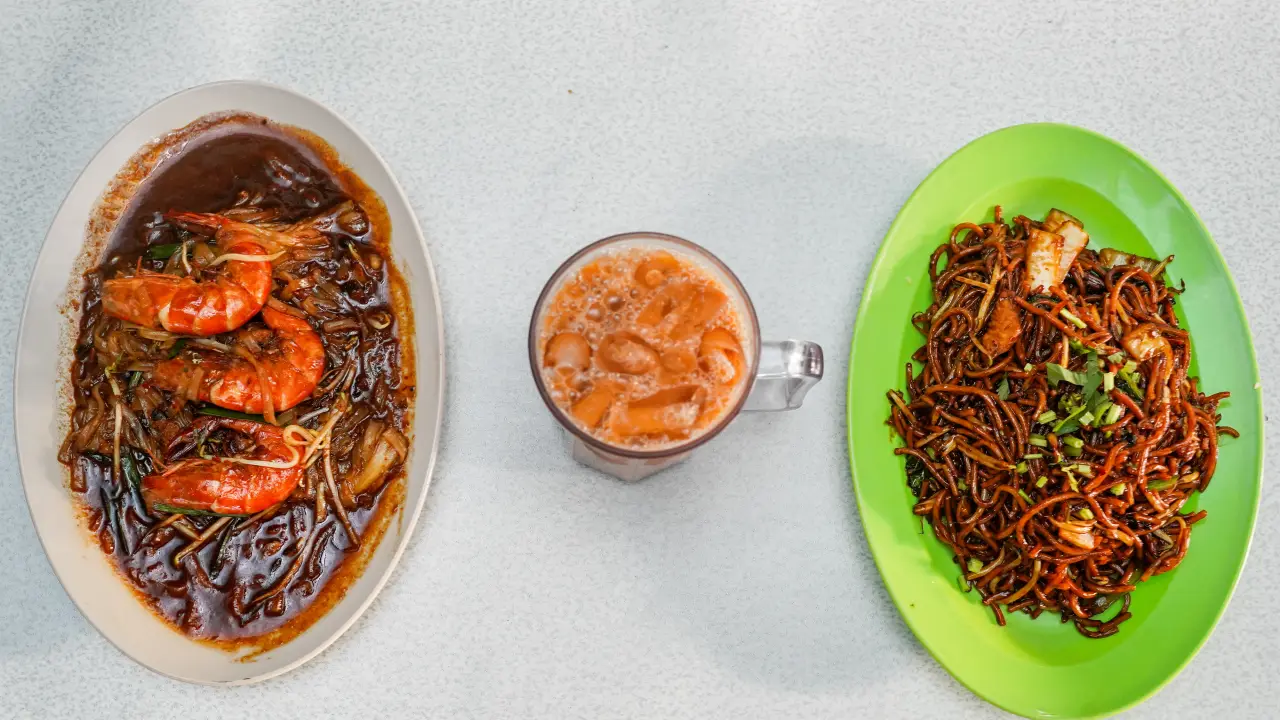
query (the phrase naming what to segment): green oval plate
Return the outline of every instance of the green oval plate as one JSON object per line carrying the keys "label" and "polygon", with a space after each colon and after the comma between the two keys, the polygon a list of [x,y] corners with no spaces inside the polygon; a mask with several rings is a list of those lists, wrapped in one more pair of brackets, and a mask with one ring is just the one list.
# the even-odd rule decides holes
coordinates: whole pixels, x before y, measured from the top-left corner
{"label": "green oval plate", "polygon": [[[970,690],[999,707],[1027,717],[1096,717],[1115,713],[1143,701],[1174,676],[1204,643],[1224,610],[1245,561],[1255,519],[1261,483],[1263,432],[1258,370],[1245,315],[1228,270],[1212,238],[1183,197],[1159,173],[1131,151],[1098,134],[1064,125],[1033,124],[1012,127],[981,137],[955,153],[926,178],[903,207],[884,240],[866,282],[853,335],[848,387],[848,435],[855,492],[867,540],[889,593],[909,627],[937,661]],[[1091,641],[1048,614],[1035,621],[1018,612],[1001,629],[975,593],[961,593],[950,553],[911,512],[913,500],[905,482],[904,461],[892,454],[897,442],[888,426],[887,389],[904,389],[903,366],[923,340],[908,319],[929,305],[927,259],[958,221],[986,221],[999,203],[1007,214],[1040,217],[1053,206],[1082,218],[1094,248],[1113,247],[1154,257],[1177,255],[1168,271],[1174,283],[1187,282],[1177,311],[1193,342],[1193,369],[1207,392],[1231,391],[1221,408],[1225,423],[1240,430],[1241,439],[1224,438],[1216,475],[1206,493],[1192,501],[1209,513],[1194,531],[1188,556],[1177,569],[1141,584],[1132,597],[1132,618],[1111,638]]]}

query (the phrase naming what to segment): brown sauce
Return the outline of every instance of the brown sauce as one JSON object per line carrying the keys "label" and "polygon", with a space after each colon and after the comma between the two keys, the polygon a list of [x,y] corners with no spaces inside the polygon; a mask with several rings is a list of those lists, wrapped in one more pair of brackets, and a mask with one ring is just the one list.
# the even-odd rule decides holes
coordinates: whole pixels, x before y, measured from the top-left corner
{"label": "brown sauce", "polygon": [[[377,452],[387,435],[409,441],[415,392],[412,314],[403,280],[390,260],[390,224],[380,199],[316,137],[251,116],[240,115],[198,122],[144,152],[150,167],[144,177],[113,187],[104,200],[105,222],[117,218],[99,265],[85,274],[79,330],[72,367],[70,432],[59,456],[71,473],[71,488],[83,501],[86,526],[130,586],[160,617],[190,637],[232,645],[252,645],[264,649],[285,642],[322,616],[360,572],[402,502],[403,451],[387,454],[394,462],[377,464]],[[150,383],[150,365],[177,355],[197,364],[206,348],[154,337],[102,313],[102,281],[143,271],[178,272],[175,255],[159,252],[178,244],[186,254],[206,239],[165,221],[165,211],[217,212],[252,222],[291,223],[347,208],[324,226],[328,247],[277,261],[272,296],[306,318],[325,344],[325,373],[315,394],[277,418],[317,432],[334,408],[348,408],[336,420],[329,443],[332,471],[357,542],[353,542],[326,494],[322,463],[314,464],[288,500],[263,517],[237,517],[223,523],[209,540],[177,562],[180,551],[222,518],[190,514],[164,527],[168,513],[146,505],[135,480],[179,459],[185,450],[164,447],[211,407]],[[110,409],[114,400],[127,409],[120,449],[121,477],[113,479],[115,423]],[[206,439],[210,451],[231,455],[244,443],[232,433],[215,432]],[[261,324],[254,319],[241,330],[210,338],[231,347]],[[384,468],[371,482],[363,471],[371,466]],[[128,204],[119,206],[122,185]]]}

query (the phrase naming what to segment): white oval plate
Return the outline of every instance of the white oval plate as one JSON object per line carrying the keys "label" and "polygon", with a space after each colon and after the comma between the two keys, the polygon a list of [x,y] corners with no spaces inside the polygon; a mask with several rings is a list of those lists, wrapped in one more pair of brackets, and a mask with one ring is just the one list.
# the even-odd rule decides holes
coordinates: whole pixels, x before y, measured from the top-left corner
{"label": "white oval plate", "polygon": [[[179,680],[211,684],[241,684],[263,680],[294,669],[321,652],[354,623],[384,585],[407,544],[425,500],[437,451],[442,419],[444,384],[444,335],[438,286],[423,235],[404,193],[381,158],[349,124],[321,104],[286,89],[255,82],[235,81],[201,85],[161,100],[125,126],[92,159],[73,186],[50,227],[30,281],[19,335],[14,387],[16,439],[25,492],[38,536],[62,585],[84,616],[123,653],[151,670]],[[78,322],[78,312],[63,313],[68,285],[94,208],[108,184],[130,158],[146,144],[205,115],[241,110],[313,132],[332,146],[344,164],[354,171],[383,199],[392,225],[391,252],[407,283],[415,315],[417,395],[413,427],[413,442],[401,515],[392,520],[361,576],[350,584],[344,597],[311,627],[287,643],[245,661],[230,653],[189,639],[169,627],[140,602],[81,525],[65,469],[55,458],[63,436],[64,401],[59,396],[59,382],[68,376],[70,361],[63,338]]]}

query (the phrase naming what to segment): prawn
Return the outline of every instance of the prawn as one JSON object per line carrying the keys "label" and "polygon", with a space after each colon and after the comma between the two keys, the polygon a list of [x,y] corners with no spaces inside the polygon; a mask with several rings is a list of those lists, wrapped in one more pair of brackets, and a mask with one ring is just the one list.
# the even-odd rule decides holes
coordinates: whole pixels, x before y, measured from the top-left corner
{"label": "prawn", "polygon": [[185,390],[197,399],[228,409],[251,413],[262,413],[269,406],[274,411],[282,411],[297,405],[313,393],[325,370],[325,352],[321,338],[305,320],[277,308],[278,301],[273,301],[262,309],[261,317],[272,333],[262,343],[249,339],[258,352],[242,345],[234,349],[236,354],[193,352],[157,364],[150,379],[154,385],[172,391]]}
{"label": "prawn", "polygon": [[240,515],[256,513],[284,500],[298,485],[305,473],[298,448],[287,440],[286,431],[273,425],[240,419],[205,417],[198,420],[172,440],[170,449],[206,436],[215,429],[229,429],[248,437],[255,445],[245,457],[186,458],[170,464],[164,471],[143,477],[140,491],[147,505],[157,510],[190,511],[230,515]]}

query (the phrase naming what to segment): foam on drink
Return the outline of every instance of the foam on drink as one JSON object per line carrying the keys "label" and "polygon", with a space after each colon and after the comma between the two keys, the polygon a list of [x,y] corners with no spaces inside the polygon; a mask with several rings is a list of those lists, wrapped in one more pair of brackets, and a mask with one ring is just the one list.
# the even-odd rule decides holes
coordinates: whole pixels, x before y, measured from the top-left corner
{"label": "foam on drink", "polygon": [[553,401],[581,428],[609,445],[648,450],[685,443],[713,427],[736,402],[744,386],[749,363],[738,305],[712,273],[687,256],[656,248],[634,247],[604,251],[566,278],[544,308],[539,339],[541,375]]}

